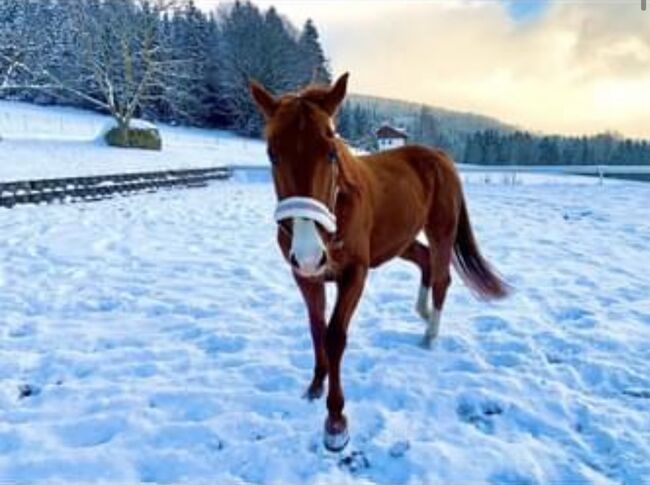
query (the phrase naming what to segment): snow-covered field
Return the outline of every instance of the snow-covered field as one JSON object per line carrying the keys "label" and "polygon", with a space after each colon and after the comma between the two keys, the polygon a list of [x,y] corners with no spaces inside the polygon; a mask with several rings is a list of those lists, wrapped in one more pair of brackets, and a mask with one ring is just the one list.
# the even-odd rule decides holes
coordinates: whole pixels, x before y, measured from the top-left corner
{"label": "snow-covered field", "polygon": [[352,442],[340,456],[324,451],[320,442],[325,402],[308,403],[300,397],[311,376],[312,354],[304,307],[274,243],[272,186],[232,181],[193,191],[173,191],[89,204],[17,207],[0,213],[0,482],[189,482],[340,483],[362,480],[379,483],[649,483],[650,477],[650,251],[649,186],[630,183],[595,185],[467,185],[471,214],[484,251],[516,288],[515,296],[497,306],[475,301],[459,283],[452,286],[439,339],[432,351],[417,346],[424,328],[413,310],[418,282],[416,270],[400,260],[374,271],[352,325],[343,373]]}
{"label": "snow-covered field", "polygon": [[70,108],[46,108],[23,103],[0,101],[0,182],[41,178],[95,175],[169,169],[196,168],[230,165],[251,165],[266,160],[266,150],[263,142],[239,137],[224,131],[174,127],[159,125],[164,149],[160,152],[112,148],[103,143],[102,134],[114,123],[110,117]]}

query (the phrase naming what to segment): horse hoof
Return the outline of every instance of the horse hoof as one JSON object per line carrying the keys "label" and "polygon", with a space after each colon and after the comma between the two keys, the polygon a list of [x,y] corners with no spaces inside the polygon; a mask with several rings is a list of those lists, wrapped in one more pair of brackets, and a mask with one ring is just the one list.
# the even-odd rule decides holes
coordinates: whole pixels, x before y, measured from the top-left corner
{"label": "horse hoof", "polygon": [[433,335],[425,334],[421,340],[420,345],[423,348],[429,350],[432,348],[437,337],[437,335]]}
{"label": "horse hoof", "polygon": [[328,417],[325,424],[324,435],[324,445],[327,450],[333,452],[338,452],[343,450],[349,442],[349,435],[345,418],[340,422],[332,424]]}
{"label": "horse hoof", "polygon": [[321,398],[323,394],[323,386],[315,387],[311,387],[311,386],[303,393],[303,398],[309,400],[307,401],[312,401],[317,400]]}

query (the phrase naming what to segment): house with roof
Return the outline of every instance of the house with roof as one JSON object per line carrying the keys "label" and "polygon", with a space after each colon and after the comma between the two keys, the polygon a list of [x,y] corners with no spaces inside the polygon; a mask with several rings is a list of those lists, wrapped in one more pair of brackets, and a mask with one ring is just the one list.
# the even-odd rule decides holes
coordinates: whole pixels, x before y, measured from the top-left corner
{"label": "house with roof", "polygon": [[378,128],[375,133],[377,140],[378,149],[383,150],[400,147],[405,145],[408,139],[408,135],[404,131],[384,123],[383,125]]}

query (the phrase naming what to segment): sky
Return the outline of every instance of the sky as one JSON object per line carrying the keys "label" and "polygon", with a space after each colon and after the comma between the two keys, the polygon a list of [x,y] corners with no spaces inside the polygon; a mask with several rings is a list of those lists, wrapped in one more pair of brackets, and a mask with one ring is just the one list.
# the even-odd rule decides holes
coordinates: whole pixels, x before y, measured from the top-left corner
{"label": "sky", "polygon": [[[641,0],[259,0],[254,2],[264,9],[273,5],[299,27],[309,16],[315,21],[335,75],[349,71],[351,92],[423,102],[440,107],[489,115],[520,127],[543,133],[581,134],[611,131],[634,137],[650,138],[650,11],[641,11]],[[196,0],[203,8],[213,8],[218,2],[214,0]]]}

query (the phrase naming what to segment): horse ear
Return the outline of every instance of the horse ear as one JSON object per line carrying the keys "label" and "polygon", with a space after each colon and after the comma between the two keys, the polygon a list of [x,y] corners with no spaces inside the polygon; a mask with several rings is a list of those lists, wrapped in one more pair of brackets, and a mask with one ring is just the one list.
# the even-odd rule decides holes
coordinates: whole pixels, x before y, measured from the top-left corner
{"label": "horse ear", "polygon": [[344,99],[347,92],[347,84],[349,76],[349,73],[343,73],[325,96],[321,103],[321,107],[331,116],[333,116]]}
{"label": "horse ear", "polygon": [[250,92],[255,102],[262,113],[267,119],[271,118],[274,114],[278,106],[278,100],[272,95],[260,84],[256,81],[252,80],[250,82]]}

